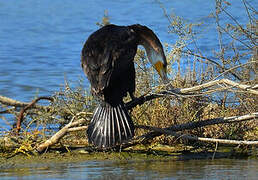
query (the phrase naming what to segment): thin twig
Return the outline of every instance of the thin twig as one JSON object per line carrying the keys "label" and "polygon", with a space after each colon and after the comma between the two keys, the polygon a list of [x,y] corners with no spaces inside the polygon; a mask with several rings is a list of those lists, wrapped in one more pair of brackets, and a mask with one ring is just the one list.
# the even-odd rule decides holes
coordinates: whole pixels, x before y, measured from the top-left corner
{"label": "thin twig", "polygon": [[[254,42],[252,38],[243,27],[244,26],[240,25],[238,21],[229,13],[224,9],[226,8],[221,8],[223,7],[219,6],[221,10],[231,18],[241,30],[244,34],[246,34],[247,37],[251,40],[253,44],[256,44],[256,42]],[[244,42],[242,42],[238,39],[234,38],[232,38],[237,40],[242,43]],[[248,47],[250,46],[245,45]]]}
{"label": "thin twig", "polygon": [[244,64],[241,64],[233,67],[225,70],[220,74],[214,78],[213,79],[212,81],[227,73],[230,72],[232,73],[232,70],[236,69],[240,67],[246,66],[252,63],[257,63],[255,61],[251,61]]}
{"label": "thin twig", "polygon": [[224,67],[218,63],[214,60],[210,59],[212,58],[204,57],[204,56],[193,53],[190,51],[182,51],[182,53],[190,55],[204,59],[214,64],[224,72],[225,71],[227,71],[231,73],[236,79],[241,81],[242,79],[241,77],[231,70],[228,69]]}

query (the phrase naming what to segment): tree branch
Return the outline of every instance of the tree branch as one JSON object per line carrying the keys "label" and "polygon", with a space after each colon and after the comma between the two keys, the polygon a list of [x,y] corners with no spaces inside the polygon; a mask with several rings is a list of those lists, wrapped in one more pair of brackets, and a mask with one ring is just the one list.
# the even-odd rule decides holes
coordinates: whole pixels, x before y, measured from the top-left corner
{"label": "tree branch", "polygon": [[236,79],[241,81],[243,79],[232,70],[234,69],[228,69],[221,65],[217,62],[216,61],[209,58],[205,57],[201,55],[196,54],[192,52],[189,50],[187,51],[182,51],[182,53],[194,56],[200,58],[201,58],[210,62],[214,64],[219,68],[222,69],[223,72],[226,71],[231,73]]}
{"label": "tree branch", "polygon": [[186,134],[178,133],[175,132],[170,130],[160,128],[152,127],[151,129],[156,132],[162,134],[171,135],[180,138],[188,140],[200,141],[205,142],[212,142],[224,144],[229,144],[246,145],[258,145],[258,141],[247,141],[229,140],[225,139],[207,138],[199,137]]}
{"label": "tree branch", "polygon": [[[53,136],[43,143],[36,147],[36,151],[40,153],[47,149],[48,147],[53,145],[59,142],[59,141],[67,132],[83,130],[85,128],[86,130],[87,126],[83,126],[75,128],[73,128],[73,127],[81,125],[86,123],[89,122],[89,118],[88,120],[86,116],[88,115],[88,114],[84,112],[80,112],[74,116],[73,117],[69,123],[56,133]],[[74,120],[79,119],[76,121]]]}
{"label": "tree branch", "polygon": [[51,97],[48,97],[42,96],[40,97],[39,97],[35,99],[30,103],[25,106],[25,107],[21,109],[20,113],[17,119],[16,132],[18,135],[19,133],[19,132],[21,128],[21,124],[23,120],[25,111],[34,106],[38,101],[43,99],[46,100],[52,101],[55,100]]}
{"label": "tree branch", "polygon": [[[200,141],[205,142],[213,142],[225,144],[232,144],[243,145],[241,144],[250,145],[258,145],[258,141],[247,141],[229,140],[225,139],[207,138],[199,137],[185,134],[179,133],[174,132],[176,131],[168,130],[170,128],[164,128],[151,127],[137,126],[139,128],[148,129],[158,133],[161,135],[162,134],[171,135],[180,138],[188,140]],[[233,122],[238,122],[236,121],[230,121]],[[247,120],[251,120],[249,119],[244,119]],[[258,118],[258,113],[257,116]]]}
{"label": "tree branch", "polygon": [[[160,93],[155,93],[137,98],[127,103],[126,104],[126,108],[129,110],[138,105],[142,105],[144,102],[149,101],[153,99],[166,96],[185,97],[202,96],[208,94],[212,92],[221,91],[221,90],[237,88],[243,90],[244,92],[253,94],[258,95],[258,90],[256,90],[258,85],[247,85],[235,82],[228,79],[218,79],[220,80],[216,80],[205,83],[200,85],[194,86],[189,88],[175,89],[164,91],[158,92]],[[200,92],[201,91],[208,88],[213,87],[213,86],[217,86],[217,90],[216,88],[212,89],[212,91]],[[224,88],[220,89],[222,85]]]}
{"label": "tree branch", "polygon": [[[30,103],[23,102],[19,101],[6,97],[0,95],[0,103],[8,106],[20,107],[24,107],[30,104]],[[42,109],[43,109],[47,108],[45,106],[37,105],[36,104],[32,106],[35,108]]]}
{"label": "tree branch", "polygon": [[210,125],[220,124],[227,123],[232,123],[244,121],[253,120],[253,119],[257,120],[258,116],[258,112],[254,113],[241,116],[224,117],[211,119],[203,120],[203,121],[184,123],[186,124],[175,125],[170,127],[164,128],[160,128],[148,126],[139,125],[135,127],[147,130],[151,130],[152,132],[147,133],[141,136],[139,136],[135,138],[128,142],[126,142],[119,148],[125,148],[137,145],[142,143],[147,142],[152,139],[163,134],[169,134],[175,136],[177,136],[176,131],[180,131],[193,129]]}

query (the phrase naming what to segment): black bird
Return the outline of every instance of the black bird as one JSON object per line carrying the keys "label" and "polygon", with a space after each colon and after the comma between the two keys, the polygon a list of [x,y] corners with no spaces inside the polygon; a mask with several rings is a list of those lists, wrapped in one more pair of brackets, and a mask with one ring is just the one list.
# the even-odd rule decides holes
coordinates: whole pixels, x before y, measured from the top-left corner
{"label": "black bird", "polygon": [[164,82],[168,82],[166,71],[167,64],[162,45],[157,37],[152,30],[145,26],[137,24],[129,26],[106,25],[90,35],[83,47],[81,54],[81,62],[82,68],[91,83],[91,92],[98,99],[99,105],[95,110],[87,131],[88,138],[89,142],[100,148],[106,148],[114,146],[121,143],[126,140],[131,139],[134,135],[134,124],[124,104],[123,99],[128,93],[132,99],[134,99],[135,83],[135,70],[133,61],[137,50],[137,45],[141,45],[145,48],[149,60],[161,77]]}

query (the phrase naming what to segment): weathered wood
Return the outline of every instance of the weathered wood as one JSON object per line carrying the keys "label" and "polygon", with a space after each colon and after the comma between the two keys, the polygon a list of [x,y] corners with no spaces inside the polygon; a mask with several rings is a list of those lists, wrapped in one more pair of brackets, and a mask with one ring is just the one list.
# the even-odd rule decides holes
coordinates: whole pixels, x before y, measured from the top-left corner
{"label": "weathered wood", "polygon": [[[83,113],[79,113],[71,119],[70,123],[69,123],[56,133],[50,138],[43,143],[36,147],[36,151],[40,153],[46,150],[48,147],[53,145],[59,142],[60,139],[68,132],[69,132],[69,128],[73,128],[74,126],[78,126],[82,124],[84,124],[88,121],[90,120],[86,119],[86,113],[82,112]],[[84,118],[78,119],[77,121],[73,121],[76,119],[84,114]]]}
{"label": "weathered wood", "polygon": [[[206,126],[211,125],[227,123],[234,123],[251,120],[258,120],[258,112],[254,113],[241,116],[224,117],[211,119],[204,120],[202,121],[185,123],[185,124],[176,125],[169,127],[165,128],[161,128],[139,125],[135,127],[152,131],[141,136],[134,138],[132,141],[123,143],[121,148],[126,148],[138,144],[150,141],[154,138],[163,134],[168,134],[174,136],[179,137],[177,133],[175,132],[179,131],[188,130]],[[190,137],[187,139],[204,141],[208,138],[202,138],[186,135],[185,138]],[[236,143],[234,144],[255,144],[255,146],[257,142],[252,143],[252,141],[249,142],[247,141],[244,143],[244,141],[237,141],[233,140],[231,141]],[[231,140],[227,141],[224,141],[226,145],[226,143],[232,144],[230,142]],[[215,139],[216,140],[211,140],[211,142],[220,142]],[[180,137],[183,136],[181,137],[185,136],[181,134]]]}
{"label": "weathered wood", "polygon": [[[30,101],[29,103],[25,102],[23,102],[16,100],[3,96],[0,95],[0,103],[7,106],[22,107],[24,107],[30,104]],[[37,105],[36,104],[32,107],[40,109],[45,109],[45,106]]]}
{"label": "weathered wood", "polygon": [[[186,124],[175,125],[170,127],[164,128],[164,130],[173,131],[179,131],[192,129],[202,127],[209,125],[221,124],[226,123],[231,123],[244,121],[256,119],[256,121],[258,117],[258,113],[251,113],[253,114],[249,114],[241,116],[224,117],[209,119],[201,121],[185,123]],[[161,135],[157,130],[155,131],[155,129],[151,129],[151,127],[145,126],[140,126],[140,128],[151,130],[152,130],[155,132],[151,132],[144,135],[142,137],[149,140],[150,139],[152,139],[157,136]]]}

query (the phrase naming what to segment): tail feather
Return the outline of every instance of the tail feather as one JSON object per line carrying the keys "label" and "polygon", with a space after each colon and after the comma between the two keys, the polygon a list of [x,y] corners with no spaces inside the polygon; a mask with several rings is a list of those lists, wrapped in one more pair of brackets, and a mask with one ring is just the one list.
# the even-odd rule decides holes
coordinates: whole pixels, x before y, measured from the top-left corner
{"label": "tail feather", "polygon": [[92,131],[92,132],[90,136],[92,136],[89,138],[94,138],[94,141],[99,143],[99,142],[101,138],[101,133],[103,132],[102,128],[103,130],[103,121],[98,121],[99,118],[103,117],[104,113],[104,109],[103,109],[99,107],[96,108],[98,108],[97,112],[96,110],[93,116],[92,122],[91,123],[89,127],[90,127],[92,123],[93,124],[95,125],[91,127],[93,128]]}
{"label": "tail feather", "polygon": [[134,135],[134,126],[132,120],[123,104],[120,104],[114,107],[106,103],[106,104],[99,105],[94,112],[93,117],[87,131],[88,138],[90,143],[93,143],[94,145],[102,148],[111,147],[121,143],[126,140],[131,139]]}
{"label": "tail feather", "polygon": [[95,125],[92,130],[91,136],[94,136],[95,138],[98,137],[98,133],[101,131],[98,131],[97,126],[98,128],[99,124],[101,121],[98,122],[95,120],[99,119],[99,118],[102,114],[103,113],[103,109],[102,109],[99,107],[98,106],[94,113],[92,120],[91,124],[92,123],[96,124]]}
{"label": "tail feather", "polygon": [[111,145],[113,144],[111,143],[116,141],[115,134],[115,126],[116,122],[114,121],[115,117],[114,118],[113,108],[110,108],[110,113],[111,117],[110,121],[112,130],[112,135],[110,132],[111,138],[110,146]]}
{"label": "tail feather", "polygon": [[[133,136],[133,134],[130,127],[128,123],[128,121],[121,121],[122,127],[125,131],[124,130],[124,134],[127,138],[127,136]],[[126,115],[124,111],[118,111],[119,116],[123,118],[124,119],[126,119]],[[121,106],[120,104],[119,106]]]}
{"label": "tail feather", "polygon": [[113,111],[115,118],[114,120],[117,122],[115,123],[116,127],[115,128],[117,129],[118,139],[118,141],[121,141],[122,137],[121,136],[121,132],[119,120],[121,120],[119,118],[121,117],[117,115],[119,114],[118,113],[117,110],[116,112],[117,108],[114,108],[114,113]]}
{"label": "tail feather", "polygon": [[108,134],[109,130],[108,132],[109,123],[108,118],[109,120],[109,116],[108,109],[106,113],[105,112],[104,121],[105,119],[104,124],[104,130],[103,128],[104,132],[104,136],[101,144],[107,144],[105,145],[109,146],[108,138]]}

